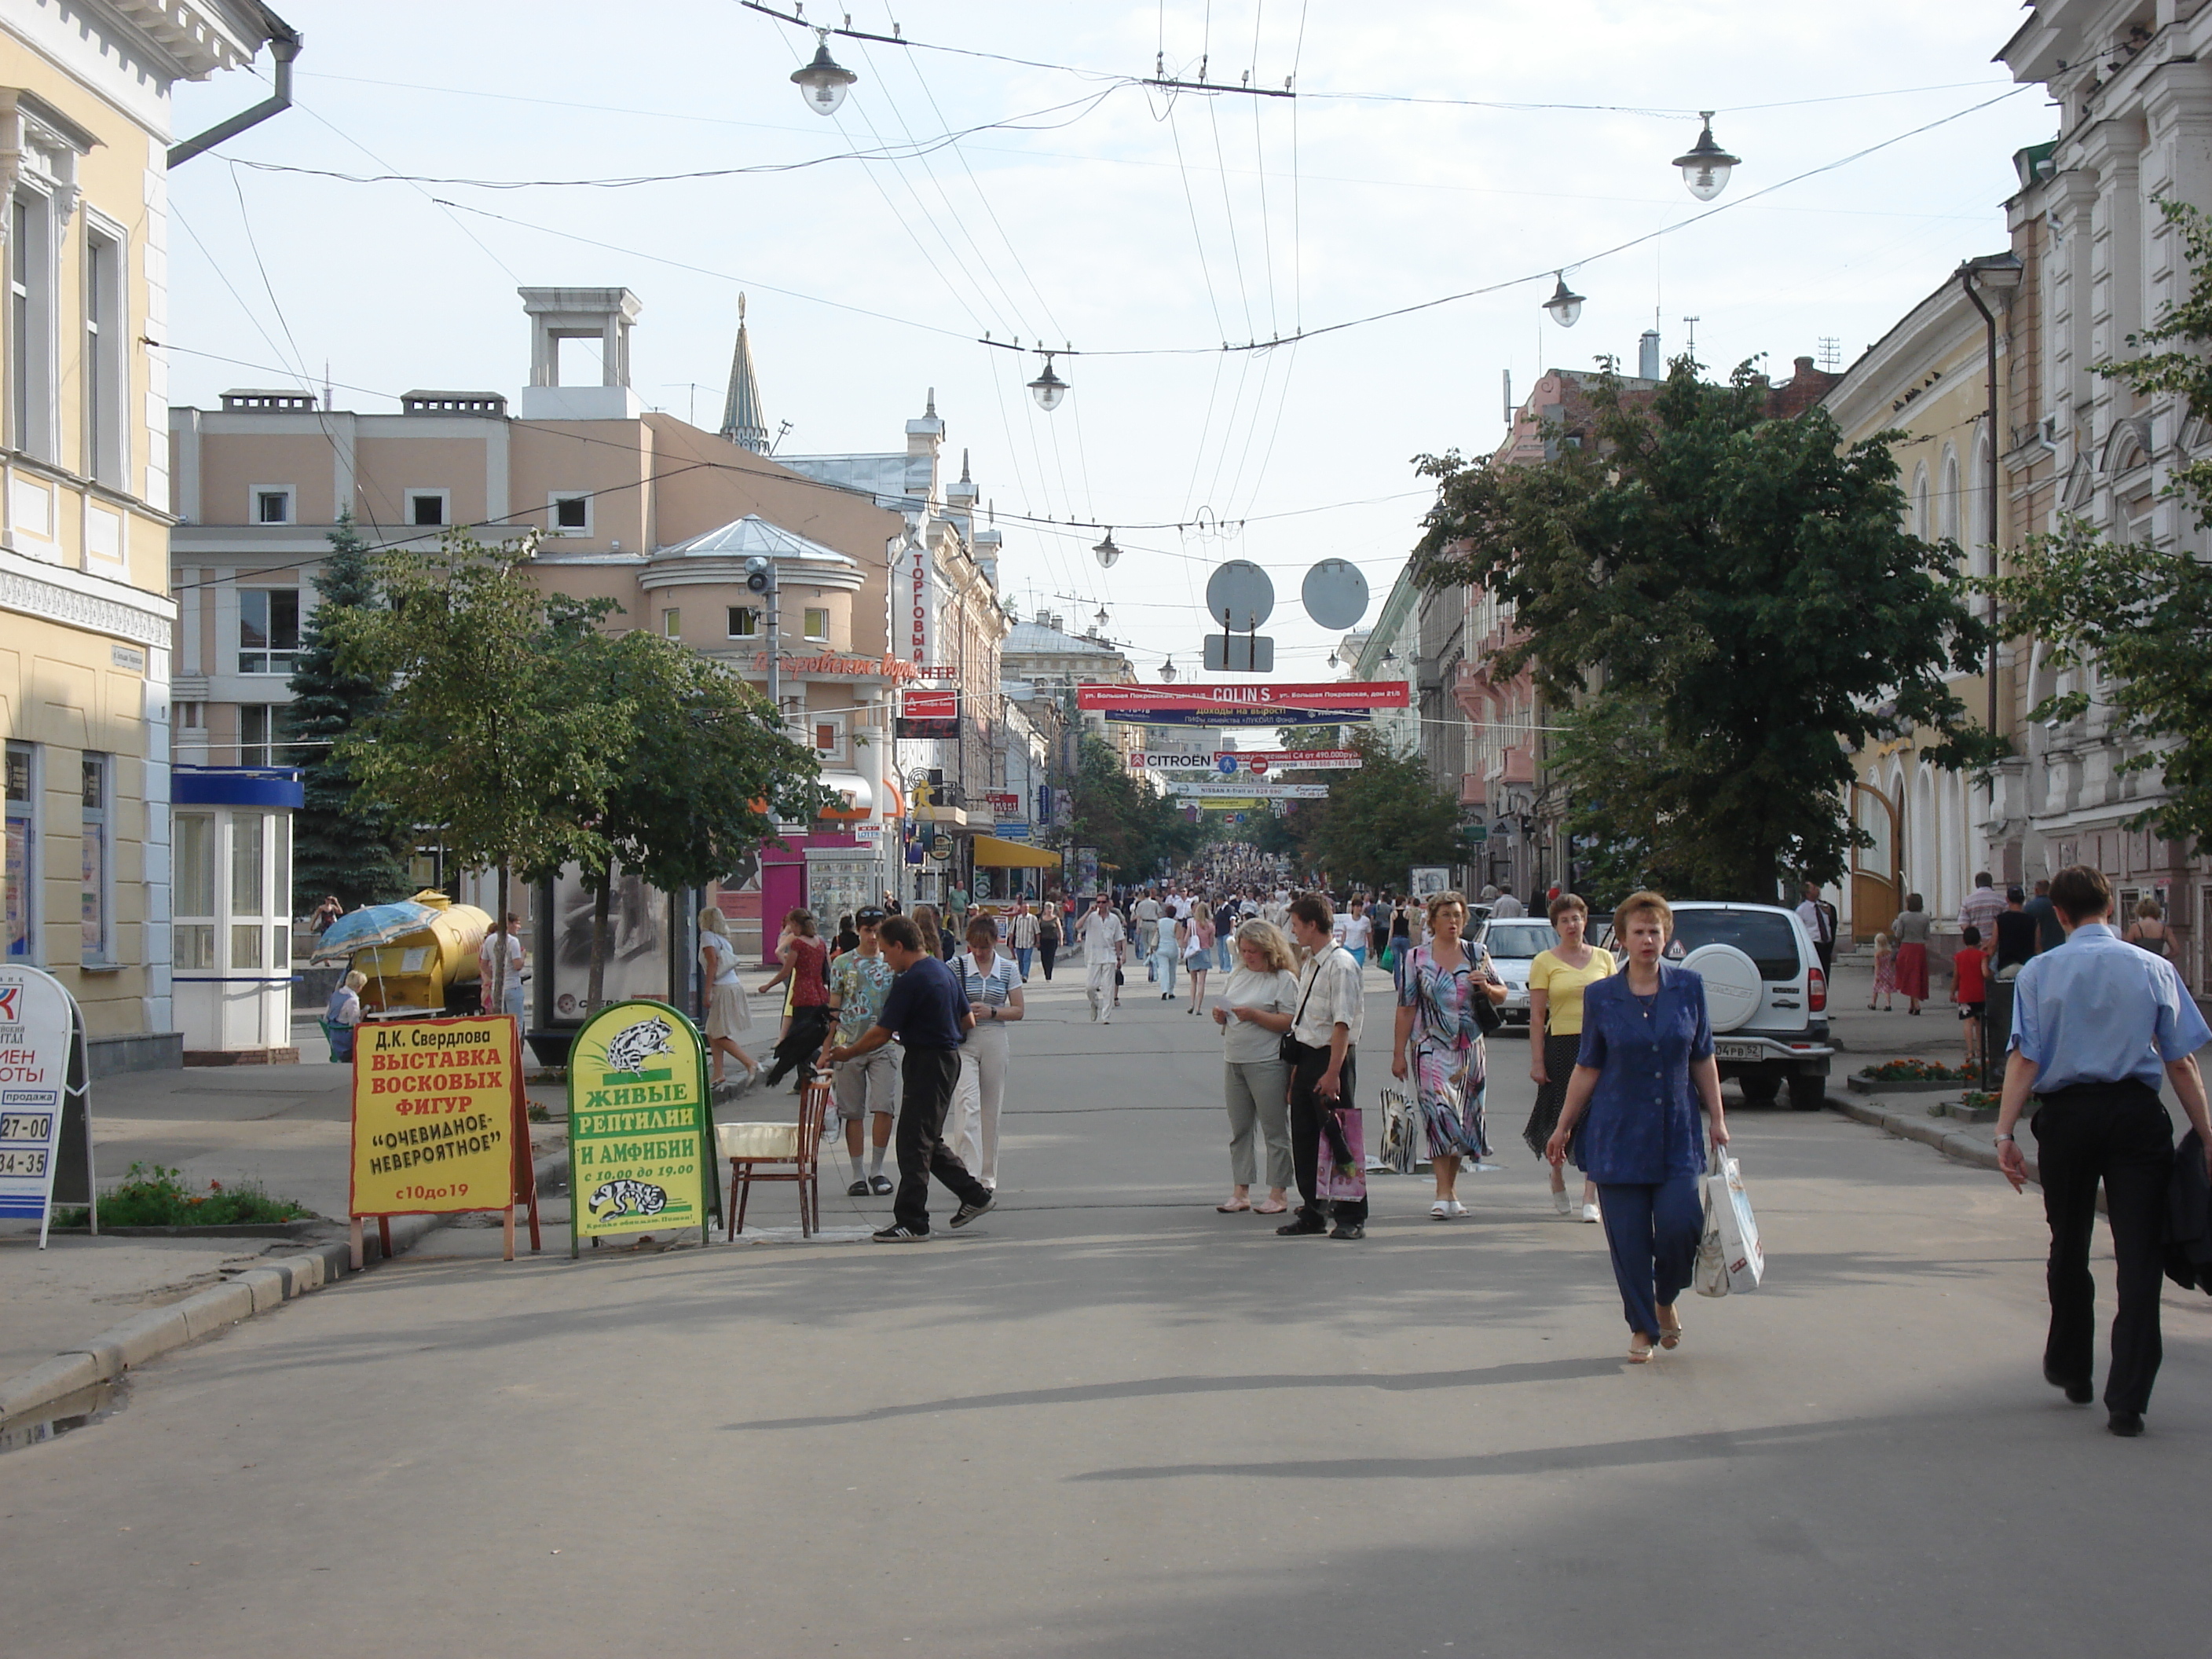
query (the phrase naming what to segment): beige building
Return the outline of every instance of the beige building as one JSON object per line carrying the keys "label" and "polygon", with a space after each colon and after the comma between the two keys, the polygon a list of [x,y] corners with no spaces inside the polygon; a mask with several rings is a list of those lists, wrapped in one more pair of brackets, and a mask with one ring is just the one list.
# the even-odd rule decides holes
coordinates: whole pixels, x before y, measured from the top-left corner
{"label": "beige building", "polygon": [[[291,30],[252,0],[82,0],[70,5],[0,0],[0,232],[9,277],[0,367],[0,721],[5,741],[5,951],[58,975],[82,1005],[99,1072],[175,1062],[179,1046],[172,992],[169,735],[171,459],[164,433],[167,363],[150,343],[168,337],[167,198],[172,87],[247,64],[271,39],[296,48]],[[270,844],[255,875],[266,876],[278,851]]]}
{"label": "beige building", "polygon": [[[541,581],[567,594],[615,599],[617,627],[653,629],[717,659],[765,692],[774,652],[781,705],[793,734],[811,744],[844,811],[788,834],[789,849],[767,849],[759,880],[723,899],[742,939],[760,941],[759,919],[801,903],[834,913],[886,889],[911,893],[902,846],[906,771],[940,766],[980,797],[990,783],[988,738],[999,716],[997,644],[1006,627],[994,599],[998,532],[973,524],[973,483],[944,483],[939,468],[945,424],[933,408],[906,425],[905,449],[884,454],[772,457],[743,323],[720,434],[645,409],[628,384],[629,337],[642,307],[628,289],[524,289],[532,382],[514,401],[496,391],[412,391],[395,414],[325,409],[313,391],[244,390],[224,393],[219,409],[171,410],[178,514],[173,556],[180,597],[176,688],[179,748],[220,763],[300,763],[287,724],[288,684],[330,532],[343,512],[373,546],[429,543],[457,526],[489,542],[532,532]],[[898,744],[892,723],[908,689],[944,684],[963,692],[962,739]],[[599,341],[600,384],[563,384],[560,345],[577,337]],[[781,637],[772,641],[766,599],[747,584],[751,561],[766,558],[777,571]],[[417,872],[425,885],[453,878],[427,852]],[[926,613],[918,660],[910,648],[916,605]]]}

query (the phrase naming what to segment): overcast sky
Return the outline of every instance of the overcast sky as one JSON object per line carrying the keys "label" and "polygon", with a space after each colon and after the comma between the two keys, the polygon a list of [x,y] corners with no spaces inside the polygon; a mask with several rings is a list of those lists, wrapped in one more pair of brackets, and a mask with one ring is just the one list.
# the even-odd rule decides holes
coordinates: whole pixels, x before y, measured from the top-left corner
{"label": "overcast sky", "polygon": [[[788,453],[898,449],[929,388],[1006,536],[1002,585],[1017,605],[1088,617],[1102,601],[1142,670],[1198,659],[1205,576],[1222,559],[1252,558],[1275,576],[1279,674],[1321,678],[1332,641],[1297,605],[1303,570],[1329,555],[1359,563],[1380,606],[1427,500],[1408,462],[1418,452],[1492,449],[1503,435],[1501,374],[1522,394],[1540,368],[1634,354],[1656,316],[1671,356],[1695,315],[1698,356],[1716,373],[1764,353],[1778,380],[1829,338],[1847,364],[1967,256],[2002,248],[2013,151],[2052,135],[2052,112],[2034,88],[1966,115],[2009,87],[1993,55],[2021,20],[2014,0],[1407,0],[1389,8],[1338,0],[1022,0],[850,1],[853,25],[966,52],[830,42],[860,80],[836,118],[813,115],[787,79],[814,37],[728,0],[278,2],[305,37],[295,109],[179,170],[172,182],[173,399],[210,407],[224,387],[334,380],[338,407],[386,411],[410,387],[514,391],[528,378],[519,285],[627,285],[644,306],[633,340],[634,386],[647,404],[717,425],[740,290],[746,292],[768,421]],[[352,182],[231,163],[494,181],[613,178],[801,163],[995,124],[928,155],[617,188]],[[1709,222],[1671,168],[1711,106],[1719,142],[1744,159]],[[1073,392],[1048,416],[1023,392],[1037,361],[975,343],[983,333],[1093,353],[1059,360]],[[178,132],[210,125],[263,90],[237,74],[177,89]],[[1298,99],[1176,94],[1133,86],[1163,52],[1170,76],[1280,88],[1294,74]],[[1492,293],[1259,353],[1219,349],[1528,277]],[[1540,309],[1559,266],[1589,301],[1578,326],[1561,331]],[[1025,520],[1110,523],[1127,556],[1108,574],[1090,556],[1100,532]],[[1753,194],[1897,138],[1886,149],[1759,197]]]}

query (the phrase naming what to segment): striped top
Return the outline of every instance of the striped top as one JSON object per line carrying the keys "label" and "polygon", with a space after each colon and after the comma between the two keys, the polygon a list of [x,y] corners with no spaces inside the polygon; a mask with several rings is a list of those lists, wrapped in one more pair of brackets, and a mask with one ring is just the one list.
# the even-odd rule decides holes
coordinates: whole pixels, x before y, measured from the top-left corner
{"label": "striped top", "polygon": [[979,970],[973,952],[963,951],[957,959],[964,992],[972,1006],[1004,1006],[1009,1000],[1012,994],[1021,983],[1018,969],[1014,960],[1003,955],[994,955],[988,972]]}

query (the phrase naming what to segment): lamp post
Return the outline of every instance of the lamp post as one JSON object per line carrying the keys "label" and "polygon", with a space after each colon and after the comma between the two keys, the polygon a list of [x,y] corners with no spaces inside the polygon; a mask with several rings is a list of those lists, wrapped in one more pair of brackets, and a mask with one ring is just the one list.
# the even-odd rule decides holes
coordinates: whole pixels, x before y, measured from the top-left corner
{"label": "lamp post", "polygon": [[[2016,254],[2008,252],[1983,256],[1964,261],[1958,272],[1962,289],[1985,324],[1987,392],[1988,456],[1986,481],[1990,576],[1997,574],[1998,544],[2000,417],[1997,362],[1996,317],[1982,298],[1981,289],[2007,295],[2018,289],[2024,277],[2024,265]],[[1992,599],[1990,618],[1992,627],[1987,671],[1986,724],[1992,737],[1996,734],[1999,714],[1997,680],[1999,648],[1995,629],[1996,605]]]}

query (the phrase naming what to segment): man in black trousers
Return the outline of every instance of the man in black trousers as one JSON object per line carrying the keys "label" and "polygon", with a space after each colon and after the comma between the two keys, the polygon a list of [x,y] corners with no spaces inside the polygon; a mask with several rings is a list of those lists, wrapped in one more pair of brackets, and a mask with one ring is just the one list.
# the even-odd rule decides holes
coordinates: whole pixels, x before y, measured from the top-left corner
{"label": "man in black trousers", "polygon": [[920,929],[909,917],[891,916],[877,930],[883,957],[896,975],[877,1022],[855,1042],[830,1049],[828,1061],[838,1065],[880,1047],[896,1033],[903,1046],[902,1097],[894,1139],[900,1173],[892,1224],[872,1235],[874,1243],[900,1243],[927,1239],[931,1235],[927,1197],[933,1172],[962,1200],[950,1224],[959,1229],[993,1207],[994,1195],[964,1166],[943,1139],[943,1127],[960,1068],[962,1039],[975,1022],[960,980],[948,965],[924,947]]}
{"label": "man in black trousers", "polygon": [[2040,1103],[2033,1121],[2051,1243],[2046,1279],[2051,1314],[2044,1362],[2045,1379],[2077,1405],[2093,1400],[2094,1279],[2089,1264],[2099,1185],[2104,1187],[2116,1260],[2117,1299],[2105,1400],[2112,1433],[2138,1436],[2162,1355],[2159,1306],[2172,1154],[2172,1127],[2158,1089],[2170,1080],[2212,1166],[2212,1128],[2195,1053],[2212,1035],[2170,962],[2122,941],[2109,926],[2113,896],[2099,870],[2073,865],[2052,878],[2050,894],[2065,942],[2030,959],[2016,979],[2013,1033],[1996,1135],[2002,1173],[2021,1191],[2028,1173],[2014,1131],[2032,1093]]}

